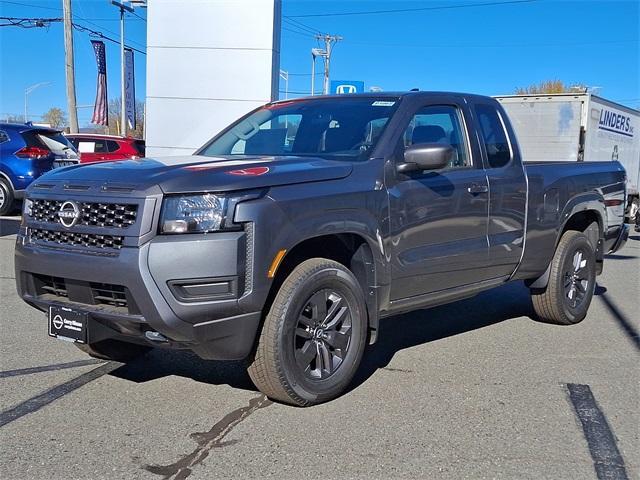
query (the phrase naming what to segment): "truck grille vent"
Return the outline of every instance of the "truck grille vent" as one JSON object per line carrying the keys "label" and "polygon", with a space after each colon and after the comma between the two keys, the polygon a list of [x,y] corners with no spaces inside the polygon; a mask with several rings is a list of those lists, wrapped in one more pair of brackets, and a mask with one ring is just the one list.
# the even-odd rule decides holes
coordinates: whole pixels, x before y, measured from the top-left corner
{"label": "truck grille vent", "polygon": [[116,307],[127,307],[128,304],[125,287],[119,285],[115,285],[99,283],[90,283],[94,301],[97,303],[110,305]]}
{"label": "truck grille vent", "polygon": [[92,305],[103,305],[127,310],[129,314],[140,314],[136,304],[128,301],[128,292],[126,287],[118,285],[70,280],[75,286],[74,294],[70,297],[67,287],[67,279],[47,275],[33,274],[36,287],[36,295],[41,296],[45,295],[49,300],[53,295],[58,301],[67,302],[71,302]]}
{"label": "truck grille vent", "polygon": [[40,288],[44,292],[59,297],[68,298],[68,294],[65,283],[64,279],[57,277],[40,275],[38,278],[41,282]]}
{"label": "truck grille vent", "polygon": [[56,231],[40,229],[30,229],[29,234],[30,242],[35,243],[39,241],[50,242],[63,245],[78,246],[102,249],[118,249],[122,248],[124,236],[117,236],[81,233],[74,232]]}
{"label": "truck grille vent", "polygon": [[[100,203],[78,202],[81,212],[81,217],[77,224],[82,225],[105,227],[126,228],[136,223],[138,205],[110,203]],[[31,217],[39,222],[60,223],[58,212],[61,206],[65,202],[57,200],[32,199]]]}

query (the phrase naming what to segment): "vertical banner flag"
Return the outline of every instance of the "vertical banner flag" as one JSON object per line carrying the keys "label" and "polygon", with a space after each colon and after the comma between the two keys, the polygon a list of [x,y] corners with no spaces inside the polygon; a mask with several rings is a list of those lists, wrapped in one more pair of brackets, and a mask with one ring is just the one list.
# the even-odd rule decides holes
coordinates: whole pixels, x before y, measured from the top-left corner
{"label": "vertical banner flag", "polygon": [[126,48],[125,51],[125,93],[126,115],[130,129],[136,129],[135,100],[135,84],[134,61],[134,57],[133,50]]}
{"label": "vertical banner flag", "polygon": [[97,65],[97,89],[93,115],[92,118],[91,123],[99,125],[108,125],[108,105],[107,88],[105,47],[104,42],[101,41],[91,40],[92,45],[95,53]]}

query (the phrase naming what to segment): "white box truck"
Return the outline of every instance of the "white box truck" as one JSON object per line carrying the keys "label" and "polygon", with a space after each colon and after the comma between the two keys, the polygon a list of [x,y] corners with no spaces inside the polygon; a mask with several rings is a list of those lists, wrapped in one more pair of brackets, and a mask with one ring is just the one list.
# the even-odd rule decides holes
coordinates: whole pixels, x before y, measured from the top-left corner
{"label": "white box truck", "polygon": [[495,98],[503,105],[512,122],[523,156],[529,161],[547,161],[572,159],[578,162],[617,160],[625,167],[627,174],[627,215],[632,222],[639,207],[640,159],[640,111],[636,110],[588,93],[579,94],[568,93],[564,94],[522,95],[499,96]]}

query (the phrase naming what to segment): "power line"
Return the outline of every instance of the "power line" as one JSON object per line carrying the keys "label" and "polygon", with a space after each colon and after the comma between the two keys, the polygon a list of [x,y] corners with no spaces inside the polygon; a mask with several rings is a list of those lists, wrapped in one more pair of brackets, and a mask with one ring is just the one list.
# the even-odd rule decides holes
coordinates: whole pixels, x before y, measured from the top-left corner
{"label": "power line", "polygon": [[[91,36],[94,37],[106,40],[119,45],[121,43],[117,40],[112,38],[105,35],[101,32],[93,30],[87,27],[74,22],[73,26],[76,30],[87,33]],[[146,52],[130,46],[125,44],[125,47],[144,55],[146,55]]]}
{"label": "power line", "polygon": [[8,23],[1,23],[0,27],[13,26],[24,28],[36,28],[49,27],[52,23],[57,22],[61,22],[63,18],[33,18],[11,17],[0,17],[0,20],[3,20]]}
{"label": "power line", "polygon": [[303,32],[292,29],[285,26],[281,26],[282,30],[283,30],[309,38],[315,39],[315,36],[307,33],[303,33]]}
{"label": "power line", "polygon": [[27,4],[19,2],[4,0],[0,0],[0,3],[15,4],[13,5],[25,6],[35,8],[45,9],[50,10],[61,11],[61,8],[47,7],[39,5]]}
{"label": "power line", "polygon": [[[11,26],[15,26],[25,28],[48,27],[51,23],[58,22],[62,22],[63,18],[31,18],[9,17],[0,17],[0,20],[4,20],[10,23],[0,24],[0,27]],[[114,43],[119,44],[119,41],[110,37],[99,31],[90,28],[73,21],[72,25],[74,29],[81,32],[88,33],[90,36],[103,39]],[[146,52],[143,51],[129,45],[124,45],[128,48],[141,54],[146,55]]]}
{"label": "power line", "polygon": [[[61,8],[47,7],[40,5],[29,4],[25,3],[8,0],[0,0],[0,3],[4,3],[43,9],[58,11],[61,11]],[[116,32],[109,30],[103,26],[97,24],[86,18],[75,15],[74,16],[76,19],[84,21],[94,26],[102,29],[110,34],[118,36],[119,34]],[[146,49],[146,45],[131,39],[129,41],[142,47]],[[143,53],[138,50],[131,48],[137,51]],[[138,17],[140,18],[144,20],[143,17]],[[105,39],[108,37],[104,37]]]}
{"label": "power line", "polygon": [[613,40],[611,41],[599,41],[571,43],[532,43],[526,44],[522,43],[506,44],[480,44],[476,43],[462,44],[431,44],[427,45],[423,44],[385,43],[369,42],[349,42],[350,45],[362,46],[379,47],[410,48],[496,48],[515,47],[520,48],[535,47],[569,47],[593,45],[610,44],[637,43],[637,40]]}
{"label": "power line", "polygon": [[433,7],[425,7],[398,9],[378,10],[347,12],[324,13],[293,15],[289,15],[286,17],[290,19],[297,18],[323,17],[336,16],[346,16],[369,15],[381,14],[400,13],[437,10],[452,9],[475,7],[490,6],[514,4],[527,3],[535,2],[540,0],[508,0],[508,1],[471,4],[450,5]]}
{"label": "power line", "polygon": [[301,22],[287,16],[283,16],[283,20],[291,25],[300,29],[306,31],[315,35],[318,34],[322,33],[321,31]]}

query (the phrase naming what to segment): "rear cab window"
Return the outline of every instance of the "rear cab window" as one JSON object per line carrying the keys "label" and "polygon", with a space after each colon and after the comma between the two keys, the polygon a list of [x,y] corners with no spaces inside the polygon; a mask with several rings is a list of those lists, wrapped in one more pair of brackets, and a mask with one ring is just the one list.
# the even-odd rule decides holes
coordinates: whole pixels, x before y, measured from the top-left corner
{"label": "rear cab window", "polygon": [[480,104],[476,104],[475,109],[486,153],[488,168],[501,168],[509,164],[513,156],[508,137],[500,114],[496,108],[490,105]]}

